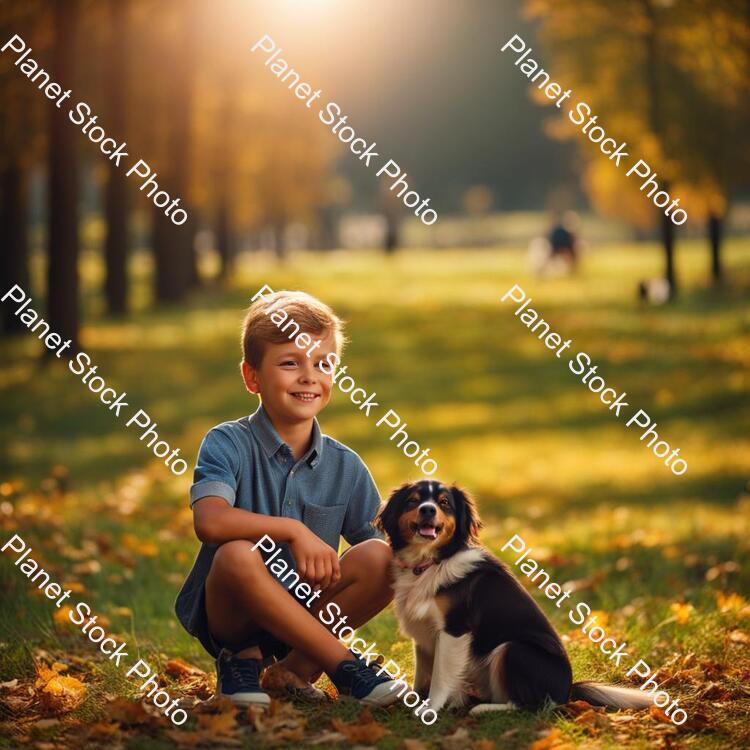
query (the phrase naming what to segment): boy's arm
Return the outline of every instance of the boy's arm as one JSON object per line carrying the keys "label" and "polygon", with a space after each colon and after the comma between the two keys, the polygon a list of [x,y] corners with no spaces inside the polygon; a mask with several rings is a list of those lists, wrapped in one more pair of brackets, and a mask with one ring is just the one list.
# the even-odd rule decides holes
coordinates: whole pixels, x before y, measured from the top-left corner
{"label": "boy's arm", "polygon": [[193,503],[194,528],[199,540],[205,543],[217,545],[236,540],[246,540],[256,542],[266,534],[276,543],[288,543],[300,577],[315,587],[326,588],[341,578],[337,553],[298,520],[261,514],[230,506],[224,497],[206,496]]}
{"label": "boy's arm", "polygon": [[294,527],[303,525],[294,519],[265,515],[230,506],[224,498],[216,496],[205,496],[193,504],[194,528],[198,539],[204,543],[216,545],[235,540],[247,540],[255,542],[267,535],[277,542],[291,542],[298,530]]}

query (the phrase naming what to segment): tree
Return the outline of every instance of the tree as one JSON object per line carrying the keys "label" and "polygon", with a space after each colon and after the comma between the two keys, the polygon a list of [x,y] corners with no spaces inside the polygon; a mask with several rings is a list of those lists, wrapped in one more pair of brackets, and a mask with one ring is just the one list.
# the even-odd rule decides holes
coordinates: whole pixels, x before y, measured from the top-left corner
{"label": "tree", "polygon": [[[78,293],[79,287],[78,264],[79,239],[78,234],[78,172],[76,146],[76,130],[71,126],[65,109],[52,106],[50,110],[49,161],[49,219],[47,284],[48,290],[48,321],[51,328],[60,334],[63,339],[71,339],[73,351],[77,348],[79,329]],[[79,14],[79,0],[55,0],[51,76],[65,87],[75,89],[75,54]]]}
{"label": "tree", "polygon": [[267,231],[273,235],[277,258],[284,258],[287,223],[293,222],[316,223],[322,206],[329,201],[331,158],[335,139],[318,120],[314,108],[309,108],[255,58],[237,58],[248,54],[246,27],[239,25],[227,26],[224,20],[237,12],[236,2],[217,0],[211,13],[201,19],[201,41],[211,52],[211,65],[198,65],[195,82],[194,141],[196,145],[191,173],[191,194],[195,205],[211,220],[220,261],[220,277],[226,278],[231,270],[239,230]]}
{"label": "tree", "polygon": [[[105,291],[108,311],[112,314],[121,315],[127,311],[128,276],[127,271],[128,239],[128,188],[125,176],[115,162],[109,162],[109,174],[106,189],[105,209],[107,232],[105,242],[105,256],[106,268]],[[110,19],[110,46],[108,51],[107,92],[109,97],[108,122],[114,133],[126,133],[127,92],[129,87],[128,62],[130,39],[129,3],[125,0],[110,0],[109,7]]]}
{"label": "tree", "polygon": [[[43,138],[32,134],[39,132],[43,117],[47,112],[39,98],[6,54],[0,63],[0,97],[5,104],[5,110],[0,121],[0,264],[0,276],[5,284],[18,284],[30,292],[27,226],[28,202],[28,178],[30,169],[43,153]],[[33,33],[38,27],[41,9],[35,2],[24,6],[0,6],[0,33],[4,40],[17,33],[29,43]],[[0,322],[0,331],[11,333],[26,329],[11,306],[5,304]]]}
{"label": "tree", "polygon": [[[706,55],[704,50],[717,47],[710,31],[717,18],[725,28],[741,28],[739,21],[740,9],[747,7],[738,0],[682,0],[678,4],[646,0],[614,6],[602,0],[528,0],[527,11],[541,22],[541,38],[549,44],[555,66],[555,77],[574,89],[574,99],[589,103],[609,135],[627,142],[631,150],[658,172],[660,188],[680,197],[695,221],[703,212],[721,210],[722,201],[716,198],[727,191],[729,181],[719,173],[726,167],[725,150],[717,140],[728,133],[720,124],[716,103],[729,87],[736,96],[744,89],[736,75],[730,86],[717,80],[723,68],[743,66],[747,75],[747,33],[740,37],[745,40],[744,54],[740,52],[741,41],[726,46],[725,50]],[[675,228],[673,222],[641,195],[641,203],[634,199],[637,189],[632,177],[629,181],[604,160],[598,150],[575,128],[557,123],[551,128],[558,136],[579,139],[588,165],[586,183],[594,204],[632,220],[635,213],[639,225],[659,223],[665,256],[665,275],[673,290],[676,286],[674,255]],[[713,238],[718,242],[716,216],[713,220]]]}
{"label": "tree", "polygon": [[[134,5],[134,27],[132,36],[136,37],[140,54],[134,60],[133,76],[139,82],[133,108],[148,114],[140,119],[134,132],[133,145],[155,172],[159,189],[167,192],[173,200],[179,198],[179,207],[187,212],[188,220],[178,226],[164,213],[164,207],[150,206],[154,263],[154,297],[159,302],[178,302],[184,299],[190,287],[197,283],[198,276],[194,246],[195,218],[190,194],[193,152],[201,147],[194,148],[193,135],[194,108],[193,83],[196,52],[195,29],[197,6],[195,0],[142,0]],[[148,201],[145,189],[140,195]]]}
{"label": "tree", "polygon": [[750,167],[750,144],[746,136],[750,129],[750,100],[747,95],[750,78],[750,5],[744,0],[682,0],[671,19],[671,32],[673,36],[674,64],[683,73],[685,93],[681,100],[684,112],[676,118],[673,135],[680,153],[681,167],[692,188],[690,200],[691,210],[706,223],[711,259],[711,276],[714,283],[719,283],[723,276],[721,249],[724,222],[734,190],[746,183]]}

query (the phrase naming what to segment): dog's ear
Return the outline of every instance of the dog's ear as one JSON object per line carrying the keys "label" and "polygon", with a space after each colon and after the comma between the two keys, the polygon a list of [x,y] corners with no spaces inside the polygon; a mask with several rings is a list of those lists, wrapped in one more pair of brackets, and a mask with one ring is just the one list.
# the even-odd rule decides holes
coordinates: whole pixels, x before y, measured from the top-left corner
{"label": "dog's ear", "polygon": [[397,549],[404,544],[399,531],[399,521],[406,499],[414,485],[410,483],[405,483],[394,490],[387,501],[381,506],[378,513],[373,522],[373,524],[387,535],[393,548]]}
{"label": "dog's ear", "polygon": [[483,525],[477,511],[476,503],[470,494],[454,483],[450,488],[454,498],[454,502],[456,510],[456,522],[457,526],[455,534],[459,539],[466,544],[478,544],[479,540],[478,533]]}

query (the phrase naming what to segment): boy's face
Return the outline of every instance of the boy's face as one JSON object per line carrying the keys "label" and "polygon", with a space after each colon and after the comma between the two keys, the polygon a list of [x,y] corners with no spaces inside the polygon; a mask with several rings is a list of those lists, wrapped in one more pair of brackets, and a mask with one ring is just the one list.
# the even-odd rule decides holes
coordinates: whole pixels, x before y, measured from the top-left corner
{"label": "boy's face", "polygon": [[299,348],[291,341],[278,344],[266,343],[260,367],[256,369],[246,362],[242,362],[242,371],[246,386],[249,391],[260,395],[264,406],[271,417],[286,423],[312,420],[330,401],[332,376],[320,371],[321,363],[330,371],[332,366],[326,361],[327,354],[336,353],[336,344],[334,335],[330,333],[321,339],[321,345],[307,355],[307,350]]}

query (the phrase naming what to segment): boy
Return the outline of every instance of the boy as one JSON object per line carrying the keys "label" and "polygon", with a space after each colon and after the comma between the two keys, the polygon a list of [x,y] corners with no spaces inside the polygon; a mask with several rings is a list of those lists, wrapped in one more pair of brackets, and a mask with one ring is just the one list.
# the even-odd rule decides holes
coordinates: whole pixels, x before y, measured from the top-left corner
{"label": "boy", "polygon": [[[262,292],[250,306],[243,325],[241,371],[247,390],[262,400],[254,415],[213,427],[201,443],[190,494],[195,531],[203,545],[176,602],[176,614],[184,626],[217,660],[217,692],[239,705],[270,703],[259,678],[264,656],[282,659],[263,673],[263,682],[321,700],[325,695],[311,685],[325,671],[340,692],[374,705],[387,705],[399,698],[393,682],[345,648],[317,617],[328,602],[336,602],[354,629],[369,620],[390,602],[392,594],[389,572],[391,550],[371,524],[381,500],[367,468],[355,452],[321,433],[316,416],[330,401],[334,358],[343,346],[342,324],[329,307],[304,292]],[[252,546],[266,534],[283,549],[280,555],[316,592],[309,608],[292,596],[266,566],[260,552]],[[339,560],[336,552],[341,534],[351,546]]]}

